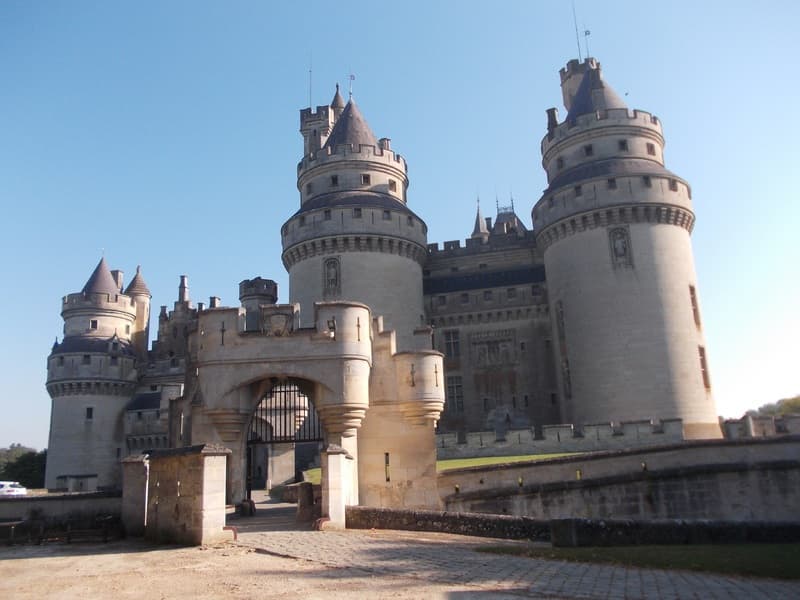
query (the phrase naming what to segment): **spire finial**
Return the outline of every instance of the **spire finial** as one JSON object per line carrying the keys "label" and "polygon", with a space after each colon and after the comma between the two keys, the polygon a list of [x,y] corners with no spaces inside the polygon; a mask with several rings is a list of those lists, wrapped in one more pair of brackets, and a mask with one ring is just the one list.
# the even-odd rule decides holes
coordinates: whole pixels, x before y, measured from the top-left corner
{"label": "spire finial", "polygon": [[349,75],[349,99],[352,99],[353,93],[353,83],[352,83],[355,79],[355,75],[351,72]]}

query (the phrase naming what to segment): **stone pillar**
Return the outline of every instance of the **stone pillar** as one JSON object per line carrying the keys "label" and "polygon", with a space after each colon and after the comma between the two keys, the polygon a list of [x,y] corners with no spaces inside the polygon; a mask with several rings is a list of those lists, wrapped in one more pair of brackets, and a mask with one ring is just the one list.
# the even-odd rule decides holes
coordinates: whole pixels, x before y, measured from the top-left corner
{"label": "stone pillar", "polygon": [[329,526],[335,528],[345,528],[345,507],[351,499],[353,486],[354,469],[354,458],[345,448],[336,444],[330,444],[321,452],[322,492],[322,516],[329,518]]}
{"label": "stone pillar", "polygon": [[126,535],[139,537],[144,535],[147,518],[148,488],[149,464],[147,455],[134,455],[121,460],[123,481],[122,492],[122,505],[121,514],[122,522]]}

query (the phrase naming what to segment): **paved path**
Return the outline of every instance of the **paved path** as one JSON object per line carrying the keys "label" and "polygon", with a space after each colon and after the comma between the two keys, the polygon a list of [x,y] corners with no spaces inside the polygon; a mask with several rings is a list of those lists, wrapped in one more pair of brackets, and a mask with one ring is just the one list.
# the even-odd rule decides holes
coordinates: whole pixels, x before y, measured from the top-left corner
{"label": "paved path", "polygon": [[[487,554],[475,551],[480,546],[516,543],[442,534],[388,531],[298,531],[291,520],[293,508],[277,506],[280,519],[267,521],[257,517],[251,526],[245,526],[245,519],[237,520],[236,525],[240,527],[239,543],[266,553],[295,558],[347,571],[357,569],[374,576],[400,577],[437,584],[452,584],[461,590],[448,596],[454,598],[480,598],[521,597],[574,599],[709,599],[740,598],[750,600],[800,598],[800,582],[795,582],[702,574],[684,571],[668,571],[579,563],[572,563]],[[272,522],[271,531],[264,531],[264,525]],[[464,592],[464,584],[476,593]],[[262,515],[266,506],[258,505]]]}

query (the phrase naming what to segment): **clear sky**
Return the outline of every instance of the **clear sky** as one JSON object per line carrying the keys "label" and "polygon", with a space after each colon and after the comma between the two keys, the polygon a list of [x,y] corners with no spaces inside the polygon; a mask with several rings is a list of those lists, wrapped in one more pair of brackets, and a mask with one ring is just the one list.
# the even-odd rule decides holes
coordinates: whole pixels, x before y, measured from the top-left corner
{"label": "clear sky", "polygon": [[[348,73],[354,73],[353,94],[377,137],[388,137],[409,164],[409,206],[429,224],[429,242],[467,238],[472,229],[477,194],[488,217],[496,200],[506,206],[512,193],[518,213],[530,227],[530,210],[546,186],[539,149],[549,107],[561,105],[558,70],[578,53],[570,2],[496,1],[297,2],[113,1],[50,1],[4,0],[0,5],[0,199],[3,230],[0,240],[2,410],[0,447],[16,442],[40,448],[47,446],[50,401],[45,389],[46,357],[61,330],[60,297],[80,290],[104,251],[111,268],[123,269],[129,282],[138,263],[153,294],[153,314],[176,299],[180,274],[188,275],[193,301],[219,295],[227,306],[238,304],[238,281],[258,275],[277,280],[282,302],[288,298],[288,278],[280,260],[280,225],[300,206],[295,177],[302,150],[298,110],[309,105],[309,64],[312,68],[311,103],[329,103],[337,80],[347,92]],[[793,1],[576,2],[579,30],[590,30],[589,51],[602,62],[605,78],[630,104],[658,115],[665,126],[667,167],[692,184],[697,220],[693,240],[710,367],[719,413],[732,418],[752,407],[800,393],[797,341],[800,335],[797,231],[800,221],[796,175],[800,150],[799,85],[795,70],[800,3]]]}

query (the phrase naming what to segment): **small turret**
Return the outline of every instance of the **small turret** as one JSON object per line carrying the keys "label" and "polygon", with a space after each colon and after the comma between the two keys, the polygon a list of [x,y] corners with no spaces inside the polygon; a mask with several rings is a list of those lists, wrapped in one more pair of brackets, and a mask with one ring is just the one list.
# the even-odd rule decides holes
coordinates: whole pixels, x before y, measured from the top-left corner
{"label": "small turret", "polygon": [[484,243],[489,239],[489,232],[486,221],[481,214],[480,205],[480,201],[478,198],[477,205],[477,209],[474,228],[471,237],[473,239],[477,238],[482,239]]}
{"label": "small turret", "polygon": [[334,117],[334,121],[338,120],[342,113],[345,107],[345,103],[340,93],[339,85],[337,82],[335,94],[332,101],[330,105],[331,109],[333,109]]}
{"label": "small turret", "polygon": [[142,360],[146,360],[149,343],[149,331],[150,309],[151,294],[141,274],[140,266],[137,266],[136,273],[128,286],[125,290],[125,294],[133,298],[136,304],[136,319],[134,323],[131,338],[138,357]]}

